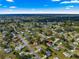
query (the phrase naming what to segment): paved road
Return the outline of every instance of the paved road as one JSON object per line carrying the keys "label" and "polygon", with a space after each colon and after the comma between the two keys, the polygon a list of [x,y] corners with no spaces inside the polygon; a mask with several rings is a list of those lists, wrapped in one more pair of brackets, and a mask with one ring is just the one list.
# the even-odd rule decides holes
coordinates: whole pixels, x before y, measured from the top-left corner
{"label": "paved road", "polygon": [[21,37],[22,36],[18,34],[18,36],[22,42],[22,44],[23,42],[25,46],[29,48],[32,54],[34,54],[36,59],[41,59],[39,55],[35,53],[33,48],[31,48],[29,44]]}
{"label": "paved road", "polygon": [[[31,53],[35,55],[35,59],[41,59],[39,55],[35,53],[34,49],[29,46],[31,45],[27,44],[29,43],[25,41],[19,33],[18,36],[22,42],[22,44],[23,42],[25,46],[29,48]],[[15,31],[17,32],[17,31],[14,26],[12,26]]]}

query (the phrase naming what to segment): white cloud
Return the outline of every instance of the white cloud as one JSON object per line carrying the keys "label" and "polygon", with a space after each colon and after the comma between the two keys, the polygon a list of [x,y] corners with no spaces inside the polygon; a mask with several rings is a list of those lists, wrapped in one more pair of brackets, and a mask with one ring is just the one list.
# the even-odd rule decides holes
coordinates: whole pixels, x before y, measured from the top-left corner
{"label": "white cloud", "polygon": [[50,0],[54,2],[59,2],[61,0]]}
{"label": "white cloud", "polygon": [[1,7],[3,5],[1,4],[0,4]]}
{"label": "white cloud", "polygon": [[68,6],[72,8],[75,6],[71,5],[72,6]]}
{"label": "white cloud", "polygon": [[16,8],[16,6],[11,6],[8,8]]}
{"label": "white cloud", "polygon": [[61,2],[61,4],[65,4],[74,3],[79,3],[79,0],[70,0],[72,1],[67,1]]}
{"label": "white cloud", "polygon": [[37,10],[33,8],[34,9],[30,9],[33,11]]}
{"label": "white cloud", "polygon": [[70,6],[66,6],[66,9],[71,9],[75,6],[72,5]]}
{"label": "white cloud", "polygon": [[25,11],[23,12],[19,11],[21,12],[15,11],[16,12],[12,11],[3,11],[5,12],[0,12],[0,14],[79,14],[79,11],[75,12],[71,11],[71,12],[66,11],[64,12],[59,11],[61,12],[31,12]]}
{"label": "white cloud", "polygon": [[2,7],[6,7],[8,6],[4,6]]}
{"label": "white cloud", "polygon": [[6,10],[2,10],[1,9],[0,14],[79,14],[79,10],[60,10],[62,11],[58,10],[52,11],[54,10],[50,11],[44,11],[46,10],[42,11],[44,10],[38,11],[34,11],[24,10],[26,11],[22,10],[13,10],[10,9]]}
{"label": "white cloud", "polygon": [[14,2],[14,0],[5,0],[8,2]]}

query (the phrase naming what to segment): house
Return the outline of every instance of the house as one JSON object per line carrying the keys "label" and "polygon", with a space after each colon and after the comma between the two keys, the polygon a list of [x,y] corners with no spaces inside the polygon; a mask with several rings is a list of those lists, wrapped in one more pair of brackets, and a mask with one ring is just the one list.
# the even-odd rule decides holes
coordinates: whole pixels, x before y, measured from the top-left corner
{"label": "house", "polygon": [[10,48],[6,48],[8,49],[4,49],[4,51],[7,53],[9,53],[13,50]]}
{"label": "house", "polygon": [[46,42],[47,46],[52,46],[52,42],[47,42],[47,44]]}
{"label": "house", "polygon": [[54,57],[53,59],[60,59],[58,57]]}
{"label": "house", "polygon": [[26,46],[24,45],[20,45],[16,47],[15,48],[16,51],[20,50]]}
{"label": "house", "polygon": [[46,51],[46,55],[48,58],[51,54],[51,53],[48,49],[48,51]]}
{"label": "house", "polygon": [[63,52],[64,56],[67,57],[71,57],[71,54],[67,52]]}
{"label": "house", "polygon": [[54,50],[59,51],[61,49],[58,47],[53,47]]}

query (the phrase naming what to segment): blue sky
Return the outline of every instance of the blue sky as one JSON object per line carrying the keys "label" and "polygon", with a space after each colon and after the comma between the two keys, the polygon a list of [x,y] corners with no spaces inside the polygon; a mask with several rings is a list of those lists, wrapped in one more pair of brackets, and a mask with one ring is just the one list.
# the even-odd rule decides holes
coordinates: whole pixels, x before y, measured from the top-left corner
{"label": "blue sky", "polygon": [[74,14],[79,14],[79,0],[0,0],[0,14],[4,14],[15,13],[26,13],[24,14],[29,13],[53,13],[51,14],[56,13],[63,13],[72,14],[76,13]]}

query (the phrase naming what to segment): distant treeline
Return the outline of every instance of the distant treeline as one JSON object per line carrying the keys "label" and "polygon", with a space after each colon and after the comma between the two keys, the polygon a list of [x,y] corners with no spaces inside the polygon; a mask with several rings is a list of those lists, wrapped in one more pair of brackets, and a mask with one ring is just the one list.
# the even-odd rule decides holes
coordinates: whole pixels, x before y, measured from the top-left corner
{"label": "distant treeline", "polygon": [[0,23],[9,22],[50,22],[57,21],[55,22],[62,21],[68,21],[66,20],[75,21],[79,21],[79,15],[69,15],[71,16],[67,15],[51,15],[53,14],[49,15],[43,15],[45,14],[41,15],[35,15],[37,14],[33,15],[25,15],[27,16],[23,15],[16,15],[18,16],[12,15],[14,16],[10,15],[0,15]]}

